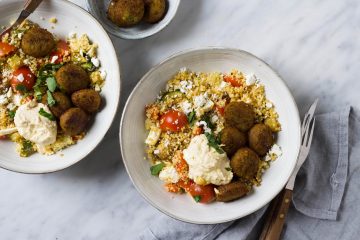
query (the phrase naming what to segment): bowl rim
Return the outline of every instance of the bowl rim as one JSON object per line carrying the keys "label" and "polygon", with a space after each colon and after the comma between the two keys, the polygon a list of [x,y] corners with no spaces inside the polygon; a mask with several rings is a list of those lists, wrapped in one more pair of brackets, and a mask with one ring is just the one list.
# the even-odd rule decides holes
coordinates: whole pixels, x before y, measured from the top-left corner
{"label": "bowl rim", "polygon": [[[190,48],[186,49],[172,54],[161,61],[150,69],[139,81],[133,89],[131,93],[128,97],[124,106],[121,118],[119,130],[119,140],[122,160],[129,177],[136,189],[145,200],[156,209],[161,212],[174,219],[179,220],[183,222],[197,224],[216,224],[223,223],[243,218],[257,211],[263,207],[267,204],[278,195],[285,186],[287,181],[282,185],[278,185],[278,186],[271,197],[268,202],[265,202],[257,207],[256,209],[250,211],[246,211],[241,217],[235,217],[218,221],[199,221],[186,219],[182,217],[179,217],[172,213],[164,209],[159,206],[142,192],[140,188],[136,185],[127,165],[127,162],[124,157],[123,130],[124,123],[126,114],[130,103],[135,92],[146,79],[149,75],[159,67],[169,61],[179,56],[194,52],[214,51],[233,51],[241,53],[249,56],[254,58],[263,63],[281,80],[289,94],[296,113],[296,119],[298,122],[297,133],[299,137],[299,144],[301,139],[301,124],[299,111],[295,100],[286,82],[282,78],[277,71],[276,71],[266,62],[260,58],[251,53],[241,49],[231,47],[219,46],[206,46],[208,47]],[[288,180],[296,166],[297,160],[293,162],[293,165],[286,178]],[[296,158],[298,157],[300,150],[300,143],[296,148]]]}
{"label": "bowl rim", "polygon": [[78,163],[95,150],[104,139],[110,128],[113,125],[116,114],[118,112],[122,86],[120,62],[116,53],[115,48],[113,42],[109,36],[107,32],[96,18],[94,17],[87,11],[78,5],[68,0],[58,0],[63,3],[71,6],[82,12],[89,17],[93,19],[99,28],[99,30],[103,32],[104,37],[108,39],[112,46],[114,50],[116,63],[118,67],[119,81],[119,87],[116,93],[116,100],[117,98],[115,109],[111,116],[111,121],[106,131],[102,133],[101,137],[98,140],[94,148],[89,151],[83,153],[77,160],[70,163],[70,164],[55,168],[51,170],[43,171],[33,171],[29,172],[12,168],[7,167],[0,163],[0,168],[13,172],[32,175],[33,174],[44,174],[57,172],[65,169],[74,165]]}
{"label": "bowl rim", "polygon": [[[171,18],[168,21],[161,25],[161,27],[156,31],[151,33],[147,31],[144,32],[144,34],[123,34],[117,31],[115,32],[110,31],[105,23],[104,22],[103,28],[109,33],[113,36],[119,38],[126,40],[138,40],[148,38],[164,30],[173,20],[177,14],[178,10],[181,0],[176,0],[174,1],[176,5],[174,9],[175,9],[175,11]],[[90,0],[86,0],[86,7],[89,12],[89,13],[94,14],[93,17],[97,19],[97,17],[95,17],[95,14],[92,5],[90,4]],[[161,21],[154,24],[157,24],[159,23],[163,20],[159,20]],[[100,23],[100,20],[96,20],[99,21]]]}

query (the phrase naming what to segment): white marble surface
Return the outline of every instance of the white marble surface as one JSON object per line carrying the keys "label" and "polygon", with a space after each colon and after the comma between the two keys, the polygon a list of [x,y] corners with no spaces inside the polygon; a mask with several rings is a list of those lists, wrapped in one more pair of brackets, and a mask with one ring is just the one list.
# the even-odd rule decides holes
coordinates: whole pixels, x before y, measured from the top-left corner
{"label": "white marble surface", "polygon": [[[360,4],[359,0],[315,0],[297,1],[229,0],[225,1],[209,0],[182,0],[176,19],[162,32],[145,40],[126,41],[113,38],[120,60],[123,80],[122,107],[130,92],[142,75],[158,62],[170,55],[184,49],[208,46],[226,46],[244,49],[262,58],[275,68],[285,80],[292,91],[302,114],[315,97],[320,97],[320,111],[324,112],[338,109],[347,104],[359,107],[358,93],[360,86]],[[134,239],[147,224],[161,214],[145,202],[132,186],[121,161],[118,138],[118,127],[122,106],[112,127],[100,147],[88,157],[75,166],[57,173],[42,175],[24,175],[0,169],[0,239]],[[73,1],[84,6],[84,0],[77,0]]]}

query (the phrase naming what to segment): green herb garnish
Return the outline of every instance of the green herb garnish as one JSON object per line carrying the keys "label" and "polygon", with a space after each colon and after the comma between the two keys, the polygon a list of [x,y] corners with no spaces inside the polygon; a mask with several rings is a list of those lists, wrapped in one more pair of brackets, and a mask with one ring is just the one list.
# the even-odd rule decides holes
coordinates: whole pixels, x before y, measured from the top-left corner
{"label": "green herb garnish", "polygon": [[195,115],[196,117],[195,112],[194,110],[188,114],[187,117],[188,121],[191,127],[192,126],[193,126],[196,120],[196,119]]}
{"label": "green herb garnish", "polygon": [[8,111],[8,116],[12,119],[14,119],[15,115],[16,112],[14,111]]}
{"label": "green herb garnish", "polygon": [[206,136],[208,140],[208,144],[209,146],[214,148],[217,152],[221,154],[225,152],[224,151],[219,145],[222,143],[212,134],[214,133],[209,133],[205,132],[205,136]]}
{"label": "green herb garnish", "polygon": [[211,119],[210,114],[206,114],[202,117],[201,121],[205,121],[207,125],[207,127],[211,129],[212,130],[214,130],[215,126],[216,127],[211,121]]}
{"label": "green herb garnish", "polygon": [[54,116],[51,114],[47,112],[42,108],[40,108],[39,113],[40,115],[47,118],[52,121],[55,121],[56,120]]}
{"label": "green herb garnish", "polygon": [[197,195],[195,196],[193,196],[193,197],[195,201],[196,203],[197,201],[197,203],[201,201],[201,196]]}
{"label": "green herb garnish", "polygon": [[50,90],[48,90],[47,93],[47,102],[50,107],[55,105],[56,103],[55,99],[54,99],[52,94]]}
{"label": "green herb garnish", "polygon": [[159,175],[160,171],[165,167],[165,164],[163,163],[159,163],[161,164],[157,164],[155,165],[150,167],[151,174],[155,176]]}
{"label": "green herb garnish", "polygon": [[16,90],[20,92],[26,92],[27,90],[27,89],[23,84],[19,84],[16,86]]}
{"label": "green herb garnish", "polygon": [[233,170],[229,167],[225,168],[225,170],[229,171]]}
{"label": "green herb garnish", "polygon": [[21,156],[22,156],[26,157],[32,154],[33,153],[34,153],[33,143],[32,142],[27,140],[23,140],[22,143],[21,152]]}
{"label": "green herb garnish", "polygon": [[88,62],[81,64],[81,67],[88,71],[89,72],[91,72],[95,70],[96,68],[93,63],[89,61],[90,62]]}
{"label": "green herb garnish", "polygon": [[46,83],[48,88],[50,92],[54,92],[57,86],[57,84],[55,78],[56,77],[49,77],[46,79]]}

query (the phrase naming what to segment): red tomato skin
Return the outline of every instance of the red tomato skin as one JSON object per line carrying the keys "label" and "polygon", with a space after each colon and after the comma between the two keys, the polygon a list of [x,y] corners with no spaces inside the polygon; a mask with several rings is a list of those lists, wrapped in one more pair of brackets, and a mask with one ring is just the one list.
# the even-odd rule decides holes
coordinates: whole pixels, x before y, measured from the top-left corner
{"label": "red tomato skin", "polygon": [[[25,86],[28,91],[32,90],[33,86],[35,85],[36,77],[30,70],[28,67],[21,67],[19,68],[13,72],[11,81],[10,82],[12,87],[14,91],[18,92],[18,90],[16,88],[17,86],[21,84],[21,85]],[[18,78],[19,74],[20,76],[22,73],[24,80],[21,82]]]}
{"label": "red tomato skin", "polygon": [[0,140],[4,140],[8,138],[7,137],[5,134],[4,136],[0,136]]}
{"label": "red tomato skin", "polygon": [[0,57],[3,57],[9,54],[10,54],[16,50],[17,49],[13,46],[7,43],[1,42],[0,43]]}
{"label": "red tomato skin", "polygon": [[223,107],[216,105],[216,109],[221,116],[224,116],[225,107]]}
{"label": "red tomato skin", "polygon": [[232,76],[225,76],[224,79],[224,81],[229,83],[234,87],[240,87],[242,85],[241,82],[237,81],[239,80]]}
{"label": "red tomato skin", "polygon": [[57,49],[50,54],[50,60],[51,62],[54,56],[57,56],[57,59],[53,62],[52,63],[58,64],[62,62],[63,62],[63,58],[67,51],[71,50],[70,49],[69,45],[63,40],[60,40],[57,44]]}
{"label": "red tomato skin", "polygon": [[208,203],[212,202],[215,198],[214,186],[210,184],[211,185],[206,185],[202,186],[195,183],[192,183],[190,186],[188,191],[192,197],[199,196],[200,198],[200,203]]}
{"label": "red tomato skin", "polygon": [[182,128],[188,124],[187,116],[183,113],[175,110],[170,110],[160,117],[160,128],[165,131],[169,131],[176,132],[180,131]]}

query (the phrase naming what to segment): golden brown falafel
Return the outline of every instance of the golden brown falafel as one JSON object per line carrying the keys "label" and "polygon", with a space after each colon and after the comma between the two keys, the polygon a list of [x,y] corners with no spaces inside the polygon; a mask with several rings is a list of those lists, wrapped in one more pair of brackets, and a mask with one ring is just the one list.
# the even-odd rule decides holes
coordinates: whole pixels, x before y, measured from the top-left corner
{"label": "golden brown falafel", "polygon": [[248,134],[249,136],[249,144],[250,148],[254,150],[255,152],[261,156],[263,156],[267,153],[274,143],[274,138],[273,134],[271,130],[267,125],[263,124],[255,124],[250,130]]}
{"label": "golden brown falafel", "polygon": [[255,120],[255,114],[254,110],[252,106],[243,102],[230,102],[225,108],[224,112],[225,124],[228,126],[232,126],[243,132],[245,132],[249,130],[254,124]]}
{"label": "golden brown falafel", "polygon": [[[53,115],[57,117],[58,118],[60,118],[61,115],[72,106],[70,99],[63,93],[59,92],[55,92],[51,94],[55,100],[55,105],[51,106],[49,106],[49,108]],[[42,98],[42,103],[47,105],[47,94],[45,94]]]}
{"label": "golden brown falafel", "polygon": [[89,121],[89,117],[86,113],[86,112],[79,108],[71,108],[61,115],[60,120],[60,126],[62,130],[63,130],[65,134],[72,136],[82,133],[85,129]]}
{"label": "golden brown falafel", "polygon": [[237,181],[224,185],[222,185],[218,187],[216,187],[215,193],[216,197],[216,201],[225,202],[226,202],[238,199],[244,196],[251,191],[251,186],[248,185],[241,181]]}
{"label": "golden brown falafel", "polygon": [[108,16],[111,21],[120,27],[129,27],[134,25],[140,22],[142,19],[144,15],[144,1],[142,0],[112,0],[109,5],[108,10]]}
{"label": "golden brown falafel", "polygon": [[155,23],[159,21],[164,17],[166,9],[166,1],[164,0],[144,0],[145,6],[144,21],[150,23]]}
{"label": "golden brown falafel", "polygon": [[248,148],[240,148],[234,155],[231,159],[230,164],[233,171],[236,175],[237,176],[244,179],[251,180],[255,177],[258,170],[260,160],[257,154],[252,150]]}
{"label": "golden brown falafel", "polygon": [[101,103],[101,97],[99,93],[92,89],[83,89],[78,91],[77,91],[72,94],[71,99],[74,105],[80,108],[81,108],[87,112],[92,113],[96,112],[99,110]]}
{"label": "golden brown falafel", "polygon": [[45,29],[44,29],[37,27],[33,27],[26,31],[22,38],[21,43],[21,48],[25,54],[35,57],[44,57],[50,54],[53,49],[55,48],[56,44],[53,35]]}
{"label": "golden brown falafel", "polygon": [[81,67],[75,64],[70,63],[65,65],[59,69],[56,73],[55,77],[60,90],[68,94],[71,94],[76,91],[87,88],[90,82],[90,79],[86,71]]}
{"label": "golden brown falafel", "polygon": [[224,144],[223,149],[227,154],[229,158],[230,157],[240,148],[246,145],[246,140],[247,142],[246,136],[245,134],[234,127],[229,127],[224,128],[221,133],[221,143]]}

